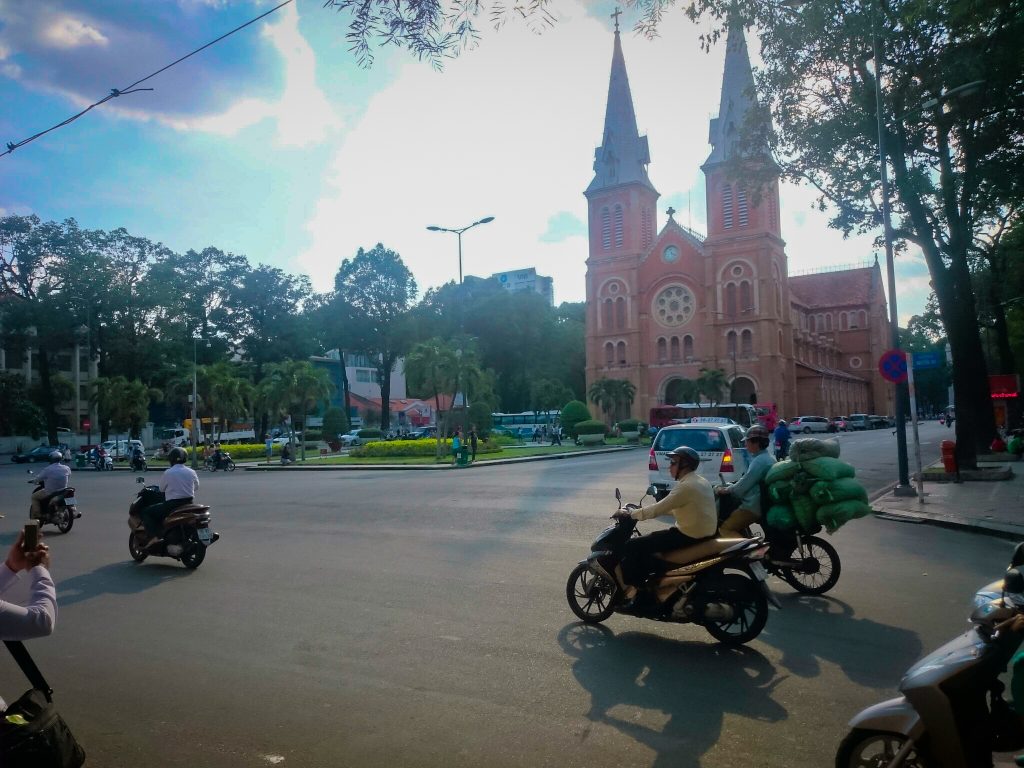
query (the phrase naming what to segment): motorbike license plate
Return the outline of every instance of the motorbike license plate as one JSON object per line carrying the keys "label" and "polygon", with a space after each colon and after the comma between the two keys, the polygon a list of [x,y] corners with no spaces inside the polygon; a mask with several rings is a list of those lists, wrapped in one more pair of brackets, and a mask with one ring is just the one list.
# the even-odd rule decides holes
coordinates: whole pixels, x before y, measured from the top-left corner
{"label": "motorbike license plate", "polygon": [[73,507],[77,505],[77,500],[73,497],[69,498],[65,498],[64,501],[65,506],[69,507]]}
{"label": "motorbike license plate", "polygon": [[210,543],[211,539],[211,531],[207,528],[198,528],[197,531],[200,541],[206,544]]}
{"label": "motorbike license plate", "polygon": [[758,562],[751,562],[750,567],[752,573],[758,581],[764,581],[767,577],[767,572],[764,566]]}

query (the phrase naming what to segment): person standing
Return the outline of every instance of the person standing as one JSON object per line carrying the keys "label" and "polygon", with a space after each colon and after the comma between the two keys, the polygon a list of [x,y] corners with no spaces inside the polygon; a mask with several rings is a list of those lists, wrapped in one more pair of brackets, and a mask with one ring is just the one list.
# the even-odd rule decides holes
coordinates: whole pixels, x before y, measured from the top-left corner
{"label": "person standing", "polygon": [[456,429],[452,439],[453,465],[455,465],[458,459],[460,448],[461,450],[461,433],[459,429]]}
{"label": "person standing", "polygon": [[270,464],[272,457],[273,445],[273,441],[269,433],[265,435],[265,443],[266,463]]}
{"label": "person standing", "polygon": [[471,455],[471,461],[475,462],[478,445],[478,434],[475,425],[471,425],[469,436]]}

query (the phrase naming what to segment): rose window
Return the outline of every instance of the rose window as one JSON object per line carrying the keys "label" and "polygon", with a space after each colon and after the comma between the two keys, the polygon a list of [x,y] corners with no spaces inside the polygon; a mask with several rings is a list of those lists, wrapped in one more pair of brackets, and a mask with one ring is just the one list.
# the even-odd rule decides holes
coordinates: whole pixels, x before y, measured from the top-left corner
{"label": "rose window", "polygon": [[672,285],[659,292],[653,301],[653,313],[661,325],[670,327],[685,325],[692,317],[695,310],[695,300],[693,294],[687,287],[680,285]]}

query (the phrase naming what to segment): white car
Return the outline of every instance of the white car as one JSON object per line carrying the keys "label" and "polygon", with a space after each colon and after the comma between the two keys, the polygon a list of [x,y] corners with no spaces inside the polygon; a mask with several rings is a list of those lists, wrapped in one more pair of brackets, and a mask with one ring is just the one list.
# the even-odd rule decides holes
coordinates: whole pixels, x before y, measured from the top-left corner
{"label": "white car", "polygon": [[743,443],[745,432],[741,426],[724,417],[720,422],[712,421],[713,417],[705,417],[701,422],[666,426],[659,430],[649,453],[649,482],[658,489],[658,498],[662,498],[675,484],[669,473],[668,453],[683,445],[697,450],[702,462],[697,472],[713,485],[721,485],[723,479],[727,482],[735,482],[745,473],[748,463],[749,455]]}
{"label": "white car", "polygon": [[360,432],[366,431],[365,428],[360,428],[341,435],[340,440],[343,446],[350,447],[360,446],[373,441],[379,441],[385,439],[381,436],[360,436]]}
{"label": "white car", "polygon": [[101,446],[107,453],[117,457],[129,457],[136,447],[145,453],[145,449],[143,443],[139,440],[134,439],[130,440],[109,440],[102,443]]}
{"label": "white car", "polygon": [[830,421],[826,417],[816,416],[801,416],[794,419],[789,423],[788,428],[792,434],[803,433],[808,434],[814,432],[826,433],[830,431]]}

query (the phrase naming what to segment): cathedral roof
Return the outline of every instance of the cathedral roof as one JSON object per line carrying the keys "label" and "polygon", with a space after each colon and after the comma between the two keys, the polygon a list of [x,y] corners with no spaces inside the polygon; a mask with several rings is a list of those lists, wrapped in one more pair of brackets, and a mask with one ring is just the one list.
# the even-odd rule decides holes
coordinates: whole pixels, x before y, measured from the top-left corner
{"label": "cathedral roof", "polygon": [[878,263],[872,266],[789,277],[789,287],[793,299],[810,309],[817,308],[872,304],[882,288]]}
{"label": "cathedral roof", "polygon": [[[738,19],[730,23],[727,38],[724,70],[718,117],[710,119],[709,142],[713,148],[705,163],[705,167],[720,164],[732,159],[736,153],[742,127],[748,116],[758,106],[754,81],[742,25]],[[768,157],[768,151],[766,146],[763,153]]]}
{"label": "cathedral roof", "polygon": [[596,175],[586,190],[588,194],[602,189],[629,183],[638,183],[655,190],[646,172],[650,159],[647,137],[639,135],[624,59],[619,32],[615,30],[614,45],[602,145],[595,150],[594,169]]}
{"label": "cathedral roof", "polygon": [[806,369],[822,376],[859,382],[864,382],[863,378],[844,371],[823,366],[811,364],[797,359],[795,362],[796,367]]}

